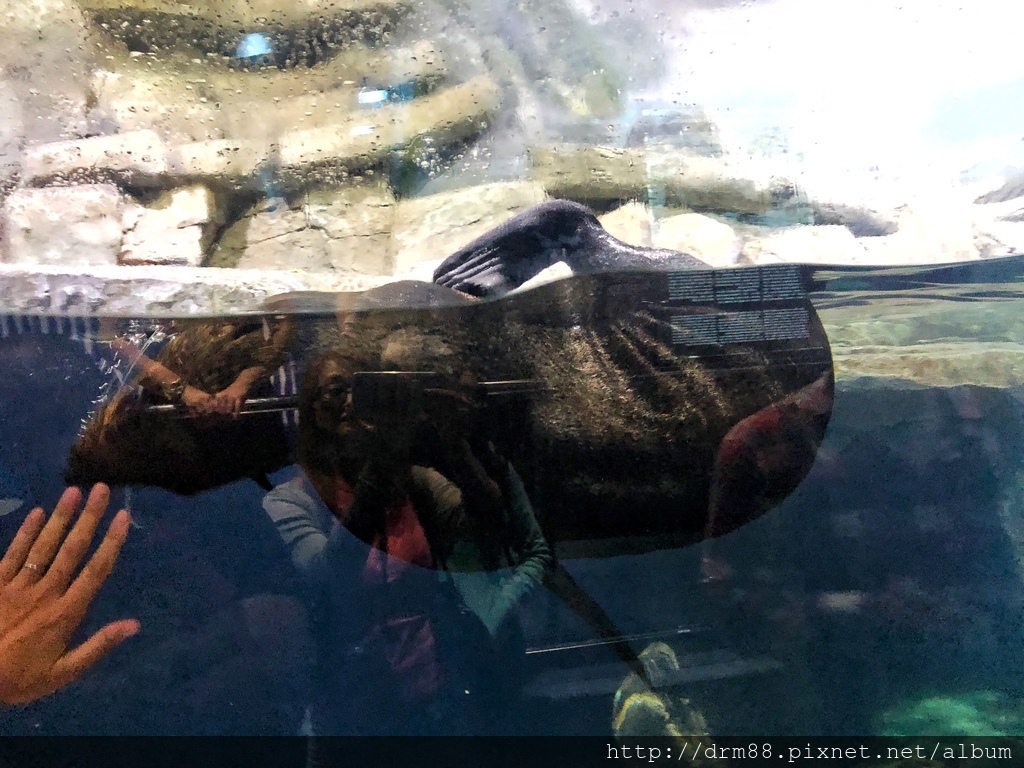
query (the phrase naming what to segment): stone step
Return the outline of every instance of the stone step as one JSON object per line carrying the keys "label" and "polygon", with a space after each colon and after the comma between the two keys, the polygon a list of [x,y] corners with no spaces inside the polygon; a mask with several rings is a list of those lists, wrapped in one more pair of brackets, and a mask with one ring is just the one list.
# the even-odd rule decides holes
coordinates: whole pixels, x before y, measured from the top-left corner
{"label": "stone step", "polygon": [[348,172],[368,168],[415,141],[430,139],[437,147],[467,139],[483,130],[502,102],[497,86],[488,77],[480,76],[464,83],[414,100],[357,113],[337,112],[324,115],[323,123],[314,128],[302,128],[300,123],[262,140],[225,138],[183,143],[168,142],[156,130],[144,129],[111,135],[44,144],[26,148],[23,157],[23,179],[37,185],[56,180],[64,184],[114,180],[136,186],[172,186],[196,179],[219,181],[247,179],[261,185],[265,182],[251,179],[261,165],[273,160],[290,182],[305,186],[312,166],[330,165]]}
{"label": "stone step", "polygon": [[868,378],[889,381],[892,386],[903,387],[913,385],[929,387],[969,385],[1002,388],[1015,388],[1024,385],[1024,352],[1019,345],[1013,344],[961,342],[963,343],[927,344],[904,347],[880,347],[857,350],[833,350],[837,380]]}
{"label": "stone step", "polygon": [[140,38],[162,42],[164,47],[179,41],[187,45],[201,43],[203,37],[224,38],[246,32],[317,27],[337,22],[371,21],[406,13],[410,6],[406,0],[297,0],[283,4],[272,0],[211,0],[183,3],[173,0],[80,0],[79,5],[87,12],[94,14],[98,22],[115,35],[127,39]]}
{"label": "stone step", "polygon": [[280,137],[278,156],[283,169],[301,170],[310,165],[339,164],[353,171],[373,165],[389,153],[414,141],[429,139],[439,146],[471,138],[483,130],[502,104],[498,86],[488,76],[478,76],[465,83],[436,91],[429,95],[404,104],[388,105],[369,112],[340,116],[333,124],[292,131]]}
{"label": "stone step", "polygon": [[422,95],[443,82],[448,70],[435,44],[423,40],[405,49],[376,50],[363,46],[354,47],[308,70],[265,68],[256,72],[229,69],[210,61],[181,54],[133,56],[126,54],[107,58],[104,69],[94,74],[92,84],[95,100],[94,114],[101,120],[114,124],[123,132],[153,128],[168,140],[189,141],[272,138],[292,128],[336,123],[336,114],[357,114],[368,110],[360,101],[360,93],[378,97],[399,88],[404,93]]}
{"label": "stone step", "polygon": [[680,151],[659,151],[636,148],[625,149],[599,146],[554,145],[535,147],[529,151],[534,178],[543,185],[551,196],[600,202],[635,199],[643,200],[659,198],[662,205],[681,206],[697,210],[737,213],[763,214],[796,193],[795,186],[773,178],[755,179],[746,176],[743,169],[719,158],[703,157]]}
{"label": "stone step", "polygon": [[310,269],[349,269],[376,274],[401,274],[420,269],[424,262],[438,262],[522,210],[543,200],[543,190],[529,182],[496,183],[396,201],[384,180],[366,181],[337,190],[316,190],[296,201],[293,208],[266,210],[264,203],[256,206],[224,232],[211,257],[213,265],[276,269],[301,265]]}
{"label": "stone step", "polygon": [[166,317],[258,311],[261,301],[271,296],[296,291],[344,292],[365,290],[394,279],[343,272],[312,272],[296,270],[219,269],[164,266],[108,266],[83,269],[0,264],[0,305],[5,313],[60,313]]}

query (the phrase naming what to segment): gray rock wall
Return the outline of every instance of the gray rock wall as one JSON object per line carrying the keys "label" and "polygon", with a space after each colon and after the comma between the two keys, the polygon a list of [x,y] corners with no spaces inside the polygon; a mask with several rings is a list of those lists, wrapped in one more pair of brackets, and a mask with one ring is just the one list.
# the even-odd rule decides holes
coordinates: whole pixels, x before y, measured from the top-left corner
{"label": "gray rock wall", "polygon": [[[185,6],[166,0],[47,0],[6,8],[11,43],[0,56],[0,220],[3,232],[0,260],[19,274],[33,266],[65,270],[119,267],[148,280],[154,267],[180,268],[183,292],[197,269],[263,270],[268,282],[426,276],[438,260],[525,207],[548,198],[568,198],[590,204],[623,241],[688,251],[717,267],[783,261],[853,264],[929,263],[1001,256],[1024,248],[1019,184],[957,204],[917,201],[898,207],[840,199],[811,200],[781,167],[770,168],[722,151],[714,124],[698,107],[681,108],[676,117],[702,136],[662,136],[673,117],[605,128],[622,114],[625,81],[654,76],[621,48],[627,39],[641,46],[644,31],[622,29],[620,39],[582,17],[569,0],[532,0],[526,4],[477,0],[346,0],[340,3],[309,0],[291,5],[201,2]],[[7,290],[9,312],[37,306],[32,295],[20,300]],[[246,309],[252,294],[241,291],[235,309]]]}

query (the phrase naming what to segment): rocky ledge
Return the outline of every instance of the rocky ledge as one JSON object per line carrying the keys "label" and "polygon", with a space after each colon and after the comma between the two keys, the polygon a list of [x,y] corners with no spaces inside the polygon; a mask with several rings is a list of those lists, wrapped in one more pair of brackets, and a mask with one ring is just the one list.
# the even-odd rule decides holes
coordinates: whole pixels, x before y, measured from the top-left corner
{"label": "rocky ledge", "polygon": [[1000,388],[1024,387],[1024,328],[1019,319],[1019,302],[1007,299],[1004,285],[993,291],[986,290],[997,286],[964,286],[961,291],[939,285],[932,289],[845,295],[838,306],[829,306],[829,297],[820,301],[819,312],[829,337],[838,378],[850,381],[871,378],[873,385],[895,388],[972,385]]}
{"label": "rocky ledge", "polygon": [[[500,15],[484,0],[412,4],[399,0],[304,1],[282,9],[269,2],[43,0],[10,8],[6,20],[12,43],[0,55],[0,311],[186,314],[249,311],[273,293],[296,290],[358,290],[408,276],[429,279],[431,266],[510,216],[548,198],[571,199],[593,207],[605,228],[624,242],[688,252],[717,268],[781,262],[860,265],[926,264],[990,258],[1024,252],[1024,184],[1013,178],[998,188],[897,197],[877,188],[826,194],[802,185],[799,167],[724,151],[712,120],[692,105],[673,116],[678,135],[659,136],[656,121],[624,127],[617,141],[604,128],[622,109],[623,84],[642,75],[639,63],[596,33],[567,0],[521,3]],[[929,384],[981,376],[1002,387],[1018,382],[1014,345],[971,337],[971,330],[929,341],[854,337],[868,315],[826,311],[841,376],[888,375]],[[523,32],[523,40],[505,34],[510,23]]]}
{"label": "rocky ledge", "polygon": [[178,267],[152,267],[143,271],[133,267],[113,266],[70,269],[59,267],[21,267],[13,265],[0,265],[0,304],[7,313],[100,313],[105,315],[178,317],[186,315],[226,314],[256,309],[265,298],[285,292],[308,290],[333,292],[366,290],[390,279],[341,273],[316,273],[281,270],[209,269]]}

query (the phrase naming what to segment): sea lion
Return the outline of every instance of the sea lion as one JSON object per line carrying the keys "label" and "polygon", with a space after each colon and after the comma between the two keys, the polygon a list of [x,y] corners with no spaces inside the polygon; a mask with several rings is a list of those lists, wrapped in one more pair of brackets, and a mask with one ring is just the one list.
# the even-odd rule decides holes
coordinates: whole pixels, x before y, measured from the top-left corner
{"label": "sea lion", "polygon": [[[300,294],[275,297],[266,307],[274,313],[290,313],[299,340],[292,348],[299,368],[353,336],[378,360],[400,338],[406,360],[410,348],[447,350],[443,361],[422,355],[414,367],[465,383],[480,405],[476,412],[478,434],[492,440],[520,471],[535,501],[547,536],[561,556],[615,554],[681,546],[732,530],[765,513],[796,487],[808,471],[831,411],[831,358],[827,338],[808,297],[812,272],[791,264],[713,272],[687,254],[628,246],[606,234],[590,210],[569,201],[550,201],[519,214],[451,256],[435,272],[435,284],[400,282],[358,294]],[[196,493],[211,487],[206,473],[167,479],[165,468],[184,465],[143,448],[169,442],[141,439],[132,455],[131,482],[159,484],[181,493]],[[113,463],[77,458],[68,481],[118,483]],[[556,261],[566,261],[577,275],[513,295],[509,293]],[[792,467],[757,464],[770,448],[800,433]],[[760,467],[756,502],[745,505],[737,467]],[[812,410],[796,406],[786,398],[807,387],[816,394]],[[236,480],[268,468],[231,466]],[[113,450],[109,440],[91,440],[87,451]],[[791,425],[753,416],[760,413],[790,418]],[[756,442],[752,453],[743,449],[744,440]],[[105,467],[102,476],[82,468]]]}
{"label": "sea lion", "polygon": [[[522,477],[545,538],[558,558],[607,556],[679,547],[726,533],[766,513],[797,486],[809,470],[832,410],[832,363],[827,338],[808,297],[810,272],[790,265],[713,272],[687,254],[628,246],[607,235],[590,211],[574,203],[555,201],[525,211],[450,257],[436,270],[434,284],[400,282],[355,295],[304,293],[273,298],[266,310],[288,314],[298,340],[292,348],[300,369],[341,348],[368,361],[367,368],[432,378],[470,405],[464,439],[495,448]],[[190,463],[160,452],[190,450],[188,441],[156,440],[157,423],[140,421],[130,452],[116,449],[125,436],[95,427],[73,448],[69,482],[123,481],[159,484],[181,493],[197,493],[229,479],[184,469]],[[649,675],[613,621],[560,564],[547,574],[546,582],[646,684]],[[231,453],[232,480],[250,477],[270,467],[245,461],[263,441],[275,449],[284,443],[275,427],[244,449],[223,443],[211,427],[198,442]],[[410,460],[456,477],[444,451],[430,451],[442,442],[448,416],[424,420],[427,435],[410,448]],[[560,260],[571,267],[574,277],[511,295],[515,289]],[[400,390],[411,399],[415,380]]]}

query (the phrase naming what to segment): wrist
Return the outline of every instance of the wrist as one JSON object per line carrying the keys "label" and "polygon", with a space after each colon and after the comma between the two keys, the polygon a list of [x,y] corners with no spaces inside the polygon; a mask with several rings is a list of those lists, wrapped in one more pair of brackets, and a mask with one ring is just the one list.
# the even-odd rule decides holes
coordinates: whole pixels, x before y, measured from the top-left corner
{"label": "wrist", "polygon": [[251,387],[265,374],[262,368],[250,368],[239,374],[233,382],[232,387],[248,390]]}
{"label": "wrist", "polygon": [[172,404],[179,404],[183,402],[186,392],[189,387],[179,377],[172,381],[159,384],[162,396]]}

